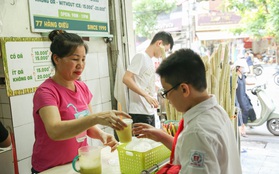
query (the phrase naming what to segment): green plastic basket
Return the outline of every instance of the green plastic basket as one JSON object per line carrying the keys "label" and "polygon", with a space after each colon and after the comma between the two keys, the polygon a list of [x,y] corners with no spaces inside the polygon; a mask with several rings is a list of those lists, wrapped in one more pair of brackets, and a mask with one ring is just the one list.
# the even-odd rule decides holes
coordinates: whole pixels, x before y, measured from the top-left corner
{"label": "green plastic basket", "polygon": [[146,170],[170,157],[170,150],[163,145],[161,145],[150,150],[145,152],[139,152],[130,150],[126,150],[125,148],[127,144],[122,144],[117,147],[119,158],[120,165],[120,169],[122,174],[140,174],[142,170]]}

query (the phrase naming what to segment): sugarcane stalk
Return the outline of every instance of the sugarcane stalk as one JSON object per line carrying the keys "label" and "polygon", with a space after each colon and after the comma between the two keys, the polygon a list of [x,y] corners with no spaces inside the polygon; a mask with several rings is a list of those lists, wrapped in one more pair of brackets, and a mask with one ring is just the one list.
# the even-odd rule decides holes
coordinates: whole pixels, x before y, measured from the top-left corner
{"label": "sugarcane stalk", "polygon": [[217,92],[217,87],[216,89],[217,84],[217,80],[215,76],[213,75],[211,75],[211,86],[212,84],[211,88],[212,86],[211,90],[211,94],[214,94],[216,97],[216,99],[220,97],[218,97],[219,94]]}
{"label": "sugarcane stalk", "polygon": [[225,87],[224,83],[230,83],[229,79],[228,81],[228,76],[230,72],[228,70],[229,66],[228,59],[228,48],[226,44],[224,54],[224,58],[221,65],[222,65],[221,68],[222,66],[221,76],[219,82],[220,82],[219,85],[219,97],[220,105],[223,106],[225,105],[223,104],[227,102],[224,100],[230,99],[225,97],[227,96],[224,95],[224,87]]}
{"label": "sugarcane stalk", "polygon": [[225,78],[227,79],[226,87],[225,92],[226,90],[225,98],[226,96],[225,103],[226,103],[225,107],[227,112],[230,117],[231,115],[230,116],[231,112],[231,86],[229,78],[231,77],[229,77],[230,75],[230,69],[228,68],[224,69],[226,70]]}
{"label": "sugarcane stalk", "polygon": [[171,115],[170,109],[170,105],[168,100],[165,100],[164,104],[165,102],[165,106],[166,114],[168,121],[170,119]]}

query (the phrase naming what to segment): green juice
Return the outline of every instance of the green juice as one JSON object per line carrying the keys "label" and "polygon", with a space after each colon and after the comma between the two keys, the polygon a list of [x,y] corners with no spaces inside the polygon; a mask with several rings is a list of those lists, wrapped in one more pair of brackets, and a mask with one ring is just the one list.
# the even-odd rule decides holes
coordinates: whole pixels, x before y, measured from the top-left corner
{"label": "green juice", "polygon": [[102,174],[102,171],[101,160],[100,156],[96,156],[90,155],[85,157],[83,156],[81,157],[79,163],[80,161],[80,173],[83,174]]}
{"label": "green juice", "polygon": [[80,170],[80,173],[83,174],[102,174],[102,169],[100,164],[99,166],[95,166],[90,168],[82,168],[81,166]]}
{"label": "green juice", "polygon": [[116,132],[118,136],[120,142],[123,143],[127,143],[131,141],[132,141],[132,120],[130,119],[123,119],[123,121],[127,124],[127,128],[126,126],[123,130],[116,130]]}

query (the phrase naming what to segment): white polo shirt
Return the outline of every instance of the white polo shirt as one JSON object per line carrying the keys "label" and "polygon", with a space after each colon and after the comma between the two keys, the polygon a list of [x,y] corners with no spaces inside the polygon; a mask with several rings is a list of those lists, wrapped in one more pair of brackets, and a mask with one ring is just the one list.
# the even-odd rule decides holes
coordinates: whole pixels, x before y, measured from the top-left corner
{"label": "white polo shirt", "polygon": [[242,172],[239,154],[237,148],[236,139],[232,125],[232,123],[227,113],[218,103],[214,95],[213,94],[210,98],[195,106],[189,110],[183,115],[184,121],[184,129],[180,134],[176,146],[174,164],[180,164],[181,166],[180,174],[241,174]]}

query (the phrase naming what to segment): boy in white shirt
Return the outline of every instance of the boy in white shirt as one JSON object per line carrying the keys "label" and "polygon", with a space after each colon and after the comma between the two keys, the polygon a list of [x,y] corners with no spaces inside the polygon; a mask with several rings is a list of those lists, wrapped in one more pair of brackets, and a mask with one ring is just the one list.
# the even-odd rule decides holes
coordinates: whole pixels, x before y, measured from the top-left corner
{"label": "boy in white shirt", "polygon": [[167,147],[172,150],[172,154],[170,160],[171,165],[166,165],[168,166],[163,168],[157,173],[165,173],[161,170],[182,174],[242,174],[239,154],[232,124],[227,113],[218,103],[214,95],[209,95],[206,90],[207,86],[206,81],[205,67],[202,60],[199,55],[189,49],[180,49],[171,55],[161,63],[156,72],[160,75],[161,81],[163,88],[161,92],[162,97],[168,99],[171,104],[175,107],[177,111],[182,112],[183,116],[178,129],[179,134],[176,135],[175,138],[160,129],[157,129],[147,124],[139,123],[134,124],[133,132],[140,138],[149,138],[162,143]]}

